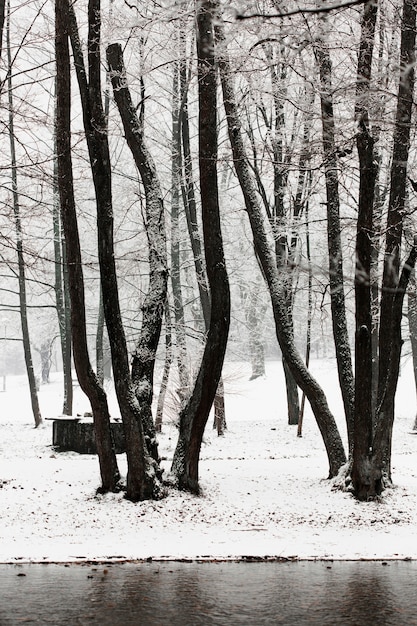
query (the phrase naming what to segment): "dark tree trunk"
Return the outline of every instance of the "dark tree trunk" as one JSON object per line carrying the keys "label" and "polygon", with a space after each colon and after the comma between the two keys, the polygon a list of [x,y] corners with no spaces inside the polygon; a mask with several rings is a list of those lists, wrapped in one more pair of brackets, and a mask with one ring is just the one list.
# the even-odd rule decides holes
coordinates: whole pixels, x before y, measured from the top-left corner
{"label": "dark tree trunk", "polygon": [[298,385],[305,393],[310,403],[325,444],[329,462],[329,476],[335,476],[346,461],[346,456],[338,429],[333,416],[330,411],[322,389],[308,371],[294,345],[292,329],[287,313],[286,286],[278,273],[277,267],[265,229],[263,217],[259,204],[257,191],[250,170],[244,147],[239,116],[238,116],[230,66],[227,55],[222,27],[218,20],[216,30],[222,50],[218,60],[222,84],[224,105],[227,117],[229,136],[235,165],[252,229],[255,247],[270,293],[277,336],[282,353],[288,364]]}
{"label": "dark tree trunk", "polygon": [[350,346],[347,327],[344,288],[343,259],[341,237],[339,191],[338,176],[338,167],[336,151],[334,112],[333,107],[332,66],[328,47],[326,41],[317,41],[315,48],[315,54],[319,69],[321,88],[320,92],[323,147],[325,166],[328,246],[329,260],[329,278],[333,333],[339,381],[343,400],[348,432],[349,450],[351,452],[353,440],[354,391],[354,381]]}
{"label": "dark tree trunk", "polygon": [[111,182],[111,170],[106,123],[101,99],[100,60],[100,1],[90,0],[88,13],[89,17],[88,51],[89,65],[89,83],[87,78],[73,5],[68,4],[70,34],[83,111],[83,118],[96,197],[100,273],[105,316],[111,351],[116,393],[125,430],[127,461],[128,465],[126,497],[133,502],[159,496],[160,490],[153,462],[147,451],[140,414],[140,409],[134,392],[130,371],[125,334],[122,322],[118,290],[113,237],[113,216]]}
{"label": "dark tree trunk", "polygon": [[[375,451],[376,461],[389,484],[391,480],[391,442],[394,414],[394,400],[399,368],[399,360],[401,348],[401,329],[394,324],[400,324],[401,314],[398,310],[398,302],[403,295],[398,288],[399,282],[400,256],[405,208],[406,187],[414,88],[415,72],[416,10],[413,0],[404,0],[401,32],[400,73],[391,172],[390,191],[387,222],[380,311],[379,352],[378,409],[376,421],[375,446],[379,446]],[[404,265],[403,272],[407,269]]]}
{"label": "dark tree trunk", "polygon": [[415,236],[413,246],[408,257],[405,262],[395,291],[392,309],[392,317],[390,362],[386,380],[384,397],[378,407],[373,445],[373,461],[374,473],[379,472],[382,476],[382,486],[391,485],[391,459],[392,437],[394,417],[394,403],[400,368],[400,360],[403,341],[401,334],[401,324],[404,298],[411,274],[414,268],[417,257],[417,236]]}
{"label": "dark tree trunk", "polygon": [[368,2],[365,6],[362,21],[362,29],[358,60],[356,96],[355,115],[360,128],[357,137],[357,147],[359,159],[360,177],[356,245],[355,302],[355,318],[356,322],[355,343],[355,399],[353,457],[351,474],[354,491],[358,499],[366,499],[372,495],[372,490],[380,491],[379,476],[372,476],[371,464],[373,429],[372,396],[372,331],[373,327],[372,312],[371,275],[373,232],[373,212],[377,171],[377,165],[374,153],[374,140],[370,133],[368,107],[377,7],[374,2]]}
{"label": "dark tree trunk", "polygon": [[160,337],[164,307],[167,295],[167,257],[164,210],[161,187],[156,172],[155,164],[145,144],[142,124],[136,113],[127,84],[125,67],[123,62],[122,47],[118,44],[113,44],[106,49],[114,95],[123,124],[126,139],[140,174],[145,192],[146,204],[146,229],[149,246],[149,260],[150,274],[148,290],[142,308],[142,324],[141,333],[132,358],[132,378],[136,394],[140,407],[140,416],[143,424],[148,450],[155,461],[159,461],[155,429],[152,417],[153,384],[156,353]]}
{"label": "dark tree trunk", "polygon": [[91,367],[88,352],[86,328],[84,286],[81,255],[74,195],[71,150],[70,105],[71,99],[70,76],[70,61],[68,39],[68,10],[67,0],[56,0],[56,36],[55,40],[56,52],[57,85],[56,102],[56,128],[58,175],[57,179],[60,196],[62,222],[67,245],[68,283],[71,300],[71,322],[73,334],[74,362],[81,389],[87,394],[91,404],[102,483],[102,491],[115,491],[120,477],[113,445],[110,426],[110,419],[106,395]]}
{"label": "dark tree trunk", "polygon": [[217,88],[214,44],[213,21],[215,17],[215,4],[210,0],[203,0],[197,11],[197,41],[199,92],[199,159],[202,214],[206,268],[211,297],[210,323],[203,357],[192,394],[180,415],[180,429],[179,438],[173,459],[172,470],[178,481],[179,487],[197,493],[199,492],[198,474],[200,450],[204,431],[220,380],[226,347],[230,321],[230,298],[229,285],[225,262],[221,230],[218,193],[217,164]]}
{"label": "dark tree trunk", "polygon": [[[185,210],[188,230],[192,251],[204,323],[204,330],[207,335],[210,323],[210,314],[211,304],[210,293],[204,261],[204,257],[198,223],[191,150],[188,108],[188,87],[185,43],[186,37],[182,26],[179,36],[180,60],[179,71],[180,103],[179,120],[181,131],[181,144],[183,155],[183,199]],[[224,386],[221,378],[216,393],[216,399],[214,407],[214,428],[222,420],[224,429],[226,422],[224,396]]]}
{"label": "dark tree trunk", "polygon": [[401,58],[398,96],[386,234],[386,242],[380,314],[377,414],[372,421],[372,386],[371,373],[372,357],[371,334],[371,297],[370,276],[372,253],[372,206],[376,175],[376,160],[373,154],[373,146],[367,127],[367,104],[372,56],[373,29],[376,17],[376,8],[370,1],[365,7],[358,70],[358,103],[356,109],[360,115],[361,133],[358,138],[359,155],[363,157],[362,168],[362,204],[363,212],[362,232],[358,231],[358,269],[356,277],[357,350],[356,361],[363,359],[365,369],[357,374],[362,376],[358,389],[357,412],[358,432],[355,436],[354,458],[352,470],[352,480],[356,497],[361,500],[371,499],[380,494],[386,485],[391,484],[391,450],[395,394],[398,380],[402,342],[401,333],[401,323],[404,295],[417,254],[416,240],[400,275],[400,251],[403,226],[406,185],[406,176],[410,139],[410,128],[414,81],[414,58],[416,13],[414,4],[407,0],[404,3],[401,35]]}

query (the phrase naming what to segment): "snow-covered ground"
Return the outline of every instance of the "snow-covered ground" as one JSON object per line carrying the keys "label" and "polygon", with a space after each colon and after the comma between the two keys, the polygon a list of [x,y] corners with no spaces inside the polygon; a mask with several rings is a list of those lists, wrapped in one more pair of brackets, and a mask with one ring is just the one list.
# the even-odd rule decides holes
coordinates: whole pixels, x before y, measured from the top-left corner
{"label": "snow-covered ground", "polygon": [[[99,482],[97,458],[71,452],[59,453],[52,448],[52,422],[47,420],[41,428],[34,430],[27,387],[23,377],[7,378],[7,391],[0,393],[0,562],[141,559],[151,558],[228,559],[253,556],[297,559],[417,559],[417,436],[412,430],[416,408],[415,390],[410,362],[404,365],[399,385],[393,448],[393,472],[396,488],[388,491],[380,502],[358,503],[347,493],[332,490],[327,477],[328,467],[323,445],[309,407],[305,414],[303,437],[297,439],[296,428],[287,425],[282,369],[280,363],[268,363],[266,378],[249,382],[248,365],[228,363],[225,376],[228,431],[220,439],[208,424],[202,449],[200,472],[203,495],[199,497],[171,490],[163,501],[132,504],[124,499],[122,494],[94,495]],[[317,360],[312,367],[326,391],[345,438],[340,399],[334,362]],[[60,413],[62,404],[62,385],[60,375],[55,373],[50,384],[41,387],[40,399],[43,416],[52,418]],[[168,471],[176,441],[176,427],[168,419],[160,437],[160,452]],[[76,389],[75,412],[89,411],[88,400]],[[119,412],[109,389],[113,417]],[[124,455],[118,455],[120,469],[125,472]]]}

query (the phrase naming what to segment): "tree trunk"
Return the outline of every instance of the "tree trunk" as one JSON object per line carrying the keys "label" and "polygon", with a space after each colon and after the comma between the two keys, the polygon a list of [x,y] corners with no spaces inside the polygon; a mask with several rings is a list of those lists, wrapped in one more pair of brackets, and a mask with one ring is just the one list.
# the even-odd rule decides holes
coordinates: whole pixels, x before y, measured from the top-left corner
{"label": "tree trunk", "polygon": [[148,450],[155,461],[159,460],[155,430],[152,415],[153,383],[156,352],[160,337],[164,307],[167,295],[167,257],[164,210],[161,187],[156,172],[155,164],[145,144],[142,124],[136,113],[127,84],[121,44],[114,44],[106,48],[114,96],[122,121],[127,142],[130,148],[141,177],[145,192],[146,204],[146,229],[149,246],[149,260],[150,274],[148,290],[142,308],[142,329],[132,359],[132,378],[140,409],[140,414],[144,429]]}
{"label": "tree trunk", "polygon": [[177,478],[179,487],[197,493],[199,492],[198,474],[200,450],[204,431],[220,380],[226,347],[230,321],[230,298],[229,285],[225,262],[221,230],[218,191],[217,166],[217,87],[214,45],[213,21],[215,17],[215,4],[210,0],[204,0],[197,8],[197,42],[199,89],[199,159],[202,214],[206,268],[211,297],[210,321],[204,353],[192,394],[180,415],[180,431],[172,465],[172,472]]}
{"label": "tree trunk", "polygon": [[83,273],[74,195],[71,150],[70,105],[71,99],[70,74],[70,62],[68,40],[68,19],[67,0],[56,0],[56,59],[57,81],[56,108],[56,124],[58,180],[63,228],[66,239],[69,287],[71,302],[71,319],[75,366],[80,386],[89,398],[91,404],[102,483],[101,491],[115,491],[120,477],[113,445],[110,426],[110,419],[106,395],[91,367],[88,352],[85,312],[85,303]]}
{"label": "tree trunk", "polygon": [[[307,199],[305,210],[306,236],[306,251],[308,266],[308,297],[307,322],[305,363],[307,369],[309,368],[311,349],[311,337],[312,315],[312,287],[313,277],[311,259],[310,235],[308,201]],[[305,401],[305,393],[303,392],[301,400],[300,414],[298,423],[297,436],[301,438],[304,417]]]}
{"label": "tree trunk", "polygon": [[127,461],[128,465],[126,498],[134,501],[160,496],[160,488],[155,469],[155,465],[147,451],[140,414],[140,410],[134,391],[131,379],[125,334],[122,322],[118,290],[113,237],[113,216],[111,182],[111,171],[107,132],[101,97],[100,62],[100,0],[90,0],[88,10],[89,22],[88,45],[89,71],[89,83],[87,78],[73,5],[68,3],[69,27],[75,67],[79,86],[83,112],[83,118],[96,197],[99,257],[101,284],[103,292],[104,312],[111,350],[115,388],[125,430]]}
{"label": "tree trunk", "polygon": [[353,441],[354,383],[351,354],[347,326],[344,290],[343,257],[341,238],[339,191],[338,178],[338,167],[336,151],[334,114],[333,109],[332,68],[329,50],[326,42],[322,40],[317,40],[314,51],[319,69],[321,90],[320,91],[322,130],[326,188],[327,224],[329,263],[329,278],[333,333],[339,381],[343,400],[348,432],[349,449],[351,453]]}
{"label": "tree trunk", "polygon": [[[205,265],[198,223],[190,140],[190,134],[188,110],[188,90],[186,54],[185,44],[186,38],[182,24],[179,36],[180,59],[179,74],[180,100],[181,104],[179,114],[179,119],[181,130],[181,142],[183,154],[183,201],[185,209],[188,230],[192,251],[204,323],[204,330],[207,335],[210,323],[211,300]],[[216,423],[222,421],[225,428],[226,421],[224,397],[224,386],[221,378],[216,392],[214,427],[218,427]]]}
{"label": "tree trunk", "polygon": [[172,121],[172,136],[171,157],[172,161],[171,178],[171,282],[173,298],[176,342],[176,352],[179,380],[179,392],[182,402],[188,396],[190,389],[190,383],[185,326],[185,319],[181,283],[180,256],[180,207],[182,162],[181,154],[180,112],[179,65],[176,61],[173,66],[174,75],[173,80]]}
{"label": "tree trunk", "polygon": [[[416,12],[412,2],[405,0],[404,4],[401,33],[400,74],[394,140],[386,234],[386,242],[380,311],[378,400],[372,439],[372,415],[368,415],[372,408],[370,373],[364,371],[360,390],[361,405],[357,400],[358,424],[358,433],[355,437],[354,462],[352,470],[352,480],[356,497],[361,500],[371,499],[380,494],[386,485],[391,484],[391,450],[395,395],[399,373],[402,340],[401,335],[401,323],[404,294],[417,256],[416,240],[400,275],[400,252],[403,226],[406,185],[406,173],[410,141],[410,129],[414,82],[414,60]],[[358,142],[366,141],[362,148],[366,166],[363,170],[363,204],[366,216],[371,210],[368,206],[373,198],[375,183],[375,159],[372,152],[372,142],[367,134],[367,95],[372,57],[372,30],[376,17],[376,8],[370,3],[365,6],[362,37],[358,67],[361,89],[359,93],[362,99],[357,109],[362,119],[362,137],[358,136]],[[362,286],[356,276],[358,330],[356,362],[363,357],[366,369],[371,366],[372,353],[371,342],[371,302],[370,275],[372,251],[372,223],[362,223],[363,231],[357,245],[363,256],[357,259],[361,262]]]}
{"label": "tree trunk", "polygon": [[285,285],[278,272],[264,224],[256,189],[247,160],[242,135],[240,121],[237,110],[231,72],[222,27],[218,19],[216,27],[217,38],[223,48],[218,59],[223,92],[223,98],[234,162],[242,191],[253,234],[255,247],[270,293],[278,341],[283,355],[287,362],[298,385],[305,393],[310,403],[325,444],[329,462],[329,477],[335,476],[346,461],[346,456],[337,426],[328,406],[324,392],[306,368],[294,345],[292,328],[288,318]]}
{"label": "tree trunk", "polygon": [[20,211],[20,206],[17,177],[16,144],[14,130],[14,110],[12,76],[12,63],[10,41],[10,4],[9,2],[7,17],[6,38],[8,69],[7,76],[8,96],[9,130],[9,135],[11,158],[12,192],[15,223],[18,270],[19,304],[25,362],[28,379],[32,410],[36,428],[42,423],[42,419],[37,392],[37,388],[31,349],[28,319],[27,297],[26,290],[26,279],[25,262],[23,248],[23,238]]}
{"label": "tree trunk", "polygon": [[[417,395],[417,292],[416,294],[417,286],[415,275],[415,271],[410,278],[410,287],[408,293],[408,316],[409,334],[412,353],[413,369],[415,386]],[[417,412],[413,428],[417,430]]]}
{"label": "tree trunk", "polygon": [[102,290],[100,289],[97,321],[96,338],[96,373],[101,385],[105,384],[104,383],[104,336],[105,322],[103,301]]}
{"label": "tree trunk", "polygon": [[373,214],[377,168],[374,152],[374,140],[370,133],[369,124],[369,100],[371,73],[377,10],[377,5],[373,2],[367,2],[364,9],[358,60],[355,114],[359,127],[357,138],[360,177],[356,245],[355,300],[355,318],[356,322],[355,343],[355,401],[353,455],[351,475],[355,495],[360,499],[366,499],[372,495],[373,489],[380,491],[379,476],[372,476],[371,464],[373,429],[372,396],[372,377],[373,371],[372,356],[372,335],[373,329],[372,308],[371,278],[373,234]]}
{"label": "tree trunk", "polygon": [[54,243],[55,285],[55,298],[58,321],[63,369],[64,385],[64,397],[62,413],[65,415],[72,415],[73,405],[73,394],[72,373],[71,369],[72,361],[72,351],[70,313],[70,304],[68,294],[68,281],[66,261],[65,240],[61,232],[61,215],[58,182],[56,136],[54,138],[54,147],[55,151],[54,160],[53,221]]}
{"label": "tree trunk", "polygon": [[383,471],[389,482],[391,475],[391,437],[394,415],[394,400],[396,383],[391,385],[389,380],[393,375],[396,368],[397,353],[400,348],[397,344],[400,330],[394,327],[395,307],[400,266],[400,255],[405,207],[408,155],[409,157],[411,117],[412,113],[415,72],[416,8],[412,0],[404,0],[402,22],[400,60],[400,74],[392,161],[387,223],[380,312],[379,349],[378,412],[376,428],[376,436],[386,450],[377,452],[378,455],[383,454]]}
{"label": "tree trunk", "polygon": [[164,367],[158,399],[155,421],[155,429],[157,433],[162,432],[163,415],[166,393],[168,386],[169,375],[172,362],[172,327],[170,309],[168,299],[165,304],[165,346],[166,346]]}
{"label": "tree trunk", "polygon": [[[290,261],[290,250],[288,249],[287,232],[288,227],[284,202],[285,191],[288,179],[288,167],[291,161],[287,154],[284,158],[283,134],[285,123],[284,106],[283,101],[286,94],[286,87],[285,83],[288,69],[285,62],[281,58],[275,67],[271,46],[263,46],[270,62],[270,69],[274,107],[273,120],[271,124],[271,131],[273,154],[274,186],[274,202],[270,219],[275,241],[275,250],[278,269],[286,278],[286,296],[288,317],[292,329],[293,327],[293,316],[292,271]],[[288,424],[297,426],[299,415],[299,406],[298,387],[284,356],[282,360],[286,385]]]}

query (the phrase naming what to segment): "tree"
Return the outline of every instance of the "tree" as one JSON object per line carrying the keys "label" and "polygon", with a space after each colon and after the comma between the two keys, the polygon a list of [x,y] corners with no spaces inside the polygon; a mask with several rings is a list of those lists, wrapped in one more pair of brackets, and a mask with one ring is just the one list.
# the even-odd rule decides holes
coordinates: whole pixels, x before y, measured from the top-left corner
{"label": "tree", "polygon": [[234,163],[244,199],[253,234],[255,250],[260,262],[269,290],[272,306],[277,337],[281,350],[299,387],[305,392],[310,403],[325,444],[329,462],[329,476],[335,476],[346,461],[346,456],[337,426],[328,406],[324,392],[306,368],[295,347],[291,322],[288,318],[285,281],[279,273],[271,248],[258,199],[256,188],[248,163],[242,136],[240,119],[238,115],[232,77],[223,28],[219,17],[216,27],[217,40],[219,44],[218,59],[223,95],[223,102],[226,114],[230,141]]}
{"label": "tree", "polygon": [[88,351],[86,327],[84,285],[81,254],[74,194],[71,149],[70,103],[71,103],[70,64],[68,37],[68,7],[67,0],[57,0],[55,7],[56,49],[56,134],[57,156],[57,180],[59,192],[63,227],[66,243],[68,271],[68,283],[71,301],[71,321],[75,367],[80,386],[90,400],[93,416],[96,442],[102,482],[101,491],[116,491],[120,477],[113,445],[110,426],[110,418],[106,394],[91,366]]}
{"label": "tree", "polygon": [[101,63],[100,48],[101,16],[99,0],[90,0],[88,7],[88,80],[73,5],[68,4],[69,31],[80,93],[85,131],[96,200],[99,260],[101,284],[106,325],[110,344],[116,393],[125,430],[128,469],[126,491],[126,498],[136,501],[157,497],[161,494],[160,486],[154,461],[150,456],[146,446],[143,427],[140,417],[140,410],[131,379],[125,334],[121,316],[114,248],[113,232],[112,179],[106,120],[104,114],[101,90]]}
{"label": "tree", "polygon": [[392,157],[390,189],[387,217],[384,268],[381,286],[378,377],[378,392],[376,414],[372,415],[372,350],[371,339],[372,325],[370,280],[372,249],[372,217],[376,172],[373,150],[374,142],[369,130],[368,103],[372,61],[373,41],[377,7],[372,2],[365,5],[362,23],[362,33],[358,63],[358,79],[356,112],[359,119],[358,150],[360,159],[360,189],[357,240],[357,261],[355,282],[356,304],[356,377],[355,440],[353,453],[352,482],[355,495],[359,500],[367,500],[378,496],[391,481],[391,446],[394,417],[394,403],[399,371],[402,341],[401,332],[401,321],[404,296],[417,255],[417,239],[413,241],[408,257],[400,270],[400,258],[405,209],[407,170],[410,141],[410,128],[414,83],[416,10],[414,4],[408,0],[404,0],[401,31],[400,68]]}
{"label": "tree", "polygon": [[132,357],[132,379],[140,410],[140,419],[144,428],[148,450],[157,463],[159,460],[152,411],[154,372],[156,353],[160,337],[164,308],[167,295],[167,279],[168,275],[164,209],[161,186],[156,171],[154,162],[144,140],[143,123],[138,117],[128,88],[121,46],[113,43],[107,49],[107,57],[115,101],[116,101],[122,121],[126,139],[140,174],[145,192],[146,235],[148,239],[150,276],[148,290],[142,306],[142,330]]}
{"label": "tree", "polygon": [[[350,452],[353,445],[354,383],[351,354],[346,317],[344,287],[343,258],[341,239],[339,188],[337,153],[335,135],[335,125],[333,105],[332,66],[327,43],[323,34],[320,38],[315,40],[314,51],[319,70],[320,80],[320,97],[326,192],[329,278],[333,333],[340,388],[341,388],[347,425],[349,448]],[[325,24],[327,18],[321,18]]]}
{"label": "tree", "polygon": [[189,490],[195,493],[199,493],[198,472],[200,450],[204,431],[221,376],[230,323],[230,291],[224,256],[219,207],[217,167],[217,91],[216,68],[214,50],[214,20],[216,16],[216,4],[211,0],[203,0],[197,9],[197,46],[199,89],[199,161],[201,204],[206,268],[211,300],[209,327],[203,356],[192,394],[180,414],[179,438],[175,451],[172,466],[172,471],[180,488]]}
{"label": "tree", "polygon": [[36,380],[33,363],[30,339],[28,316],[27,296],[26,289],[26,274],[23,244],[23,235],[20,208],[20,203],[18,185],[18,174],[16,152],[16,141],[14,127],[14,111],[11,50],[10,35],[10,2],[7,11],[6,42],[8,66],[7,78],[8,94],[9,134],[11,161],[12,197],[16,236],[16,243],[18,266],[19,304],[25,362],[29,385],[32,410],[36,428],[42,423],[42,418],[39,405]]}

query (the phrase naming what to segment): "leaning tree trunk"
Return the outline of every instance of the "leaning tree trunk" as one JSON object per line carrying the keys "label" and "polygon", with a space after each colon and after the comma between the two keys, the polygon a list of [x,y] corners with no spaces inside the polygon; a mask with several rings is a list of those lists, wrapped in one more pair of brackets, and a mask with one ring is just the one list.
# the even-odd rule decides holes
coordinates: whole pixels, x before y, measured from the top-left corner
{"label": "leaning tree trunk", "polygon": [[144,429],[148,450],[155,461],[159,460],[155,430],[152,414],[153,386],[156,353],[160,337],[164,307],[167,295],[167,257],[164,210],[161,188],[152,157],[145,143],[142,124],[136,113],[127,84],[126,71],[124,65],[121,44],[112,44],[106,50],[114,96],[122,121],[126,139],[140,174],[145,192],[146,206],[146,229],[149,246],[149,263],[150,271],[149,286],[142,308],[142,329],[132,359],[132,379],[140,409],[140,416]]}
{"label": "leaning tree trunk", "polygon": [[199,89],[199,153],[200,185],[206,270],[211,296],[210,322],[204,352],[192,395],[180,414],[180,431],[172,465],[172,471],[178,482],[179,487],[198,494],[199,488],[199,456],[204,431],[220,380],[228,336],[230,320],[230,294],[225,262],[221,230],[218,191],[217,166],[217,89],[213,25],[215,14],[215,4],[210,0],[204,0],[198,5],[197,20],[197,42]]}
{"label": "leaning tree trunk", "polygon": [[258,200],[258,196],[246,155],[242,135],[240,119],[238,115],[230,65],[227,54],[223,29],[219,18],[216,24],[216,34],[222,48],[218,58],[223,94],[223,98],[227,119],[229,135],[236,171],[238,176],[250,222],[254,239],[255,250],[259,259],[270,293],[278,341],[283,355],[286,360],[299,387],[305,392],[313,411],[325,445],[329,462],[329,476],[335,476],[346,461],[346,457],[341,438],[334,418],[329,409],[324,392],[308,371],[294,344],[292,329],[287,313],[285,284],[280,277],[265,228],[264,221]]}
{"label": "leaning tree trunk", "polygon": [[36,428],[42,423],[42,418],[40,410],[30,342],[26,287],[26,279],[25,262],[23,248],[23,240],[17,177],[16,144],[14,130],[14,110],[12,76],[12,63],[10,43],[10,5],[9,3],[7,17],[6,38],[8,69],[7,77],[8,93],[9,135],[11,158],[12,192],[16,237],[18,269],[19,304],[25,362],[29,386],[32,410]]}
{"label": "leaning tree trunk", "polygon": [[[293,329],[293,309],[292,272],[290,268],[290,252],[288,248],[286,229],[286,219],[284,201],[284,197],[288,179],[288,167],[290,163],[290,158],[284,157],[283,136],[283,131],[285,124],[283,97],[286,93],[285,81],[287,72],[285,62],[280,62],[276,68],[273,63],[272,52],[269,53],[271,78],[274,106],[274,119],[271,130],[273,152],[274,188],[274,200],[272,220],[275,243],[275,248],[278,270],[286,275],[286,295],[288,318]],[[283,355],[282,361],[286,386],[288,419],[288,424],[297,426],[299,417],[299,404],[298,387],[292,374],[291,369]]]}
{"label": "leaning tree trunk", "polygon": [[96,197],[99,257],[101,284],[103,292],[104,311],[111,350],[115,388],[125,432],[127,461],[128,466],[126,498],[133,501],[137,501],[160,496],[160,487],[154,462],[147,451],[140,414],[140,409],[132,385],[126,341],[121,315],[118,289],[113,236],[113,217],[110,158],[106,123],[101,99],[100,18],[100,0],[90,0],[88,12],[89,20],[88,47],[89,69],[89,79],[88,83],[73,5],[68,2],[69,29],[83,112],[83,119],[89,153],[90,163]]}
{"label": "leaning tree trunk", "polygon": [[56,63],[57,75],[56,108],[57,172],[57,180],[60,198],[62,222],[66,241],[68,272],[68,283],[71,301],[71,319],[74,355],[74,362],[80,386],[89,399],[93,415],[96,443],[102,482],[101,491],[115,491],[120,477],[113,445],[110,426],[110,418],[106,395],[90,364],[88,349],[86,327],[84,285],[81,254],[73,184],[73,175],[71,150],[70,104],[71,100],[70,71],[70,62],[67,25],[68,21],[67,0],[57,0],[55,5],[56,17]]}
{"label": "leaning tree trunk", "polygon": [[344,288],[343,259],[341,238],[340,211],[338,176],[338,167],[336,151],[335,128],[333,106],[332,67],[329,50],[326,42],[322,40],[317,40],[314,50],[319,70],[321,90],[320,91],[322,130],[322,137],[324,157],[326,190],[328,247],[329,261],[329,278],[333,333],[339,381],[342,395],[346,419],[349,445],[349,450],[351,453],[353,441],[354,391],[354,381],[350,346],[347,327]]}

